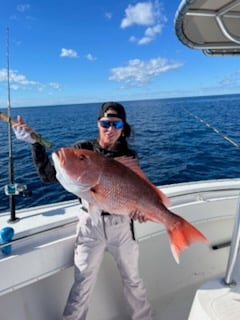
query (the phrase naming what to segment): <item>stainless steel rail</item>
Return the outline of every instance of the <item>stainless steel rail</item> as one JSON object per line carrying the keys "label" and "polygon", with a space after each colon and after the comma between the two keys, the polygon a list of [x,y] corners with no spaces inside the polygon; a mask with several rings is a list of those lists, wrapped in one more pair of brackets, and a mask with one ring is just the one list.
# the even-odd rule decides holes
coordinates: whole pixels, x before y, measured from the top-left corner
{"label": "stainless steel rail", "polygon": [[238,254],[240,241],[240,196],[239,194],[238,203],[233,230],[231,245],[229,255],[227,267],[224,281],[226,285],[233,286],[235,283],[233,279],[233,274]]}

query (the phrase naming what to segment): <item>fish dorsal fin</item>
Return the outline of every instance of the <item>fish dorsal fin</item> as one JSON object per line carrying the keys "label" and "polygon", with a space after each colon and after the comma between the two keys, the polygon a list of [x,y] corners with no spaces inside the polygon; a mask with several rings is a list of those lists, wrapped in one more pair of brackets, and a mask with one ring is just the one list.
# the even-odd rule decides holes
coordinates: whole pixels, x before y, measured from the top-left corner
{"label": "fish dorsal fin", "polygon": [[120,156],[122,157],[118,157],[114,158],[114,159],[127,167],[133,171],[137,174],[154,189],[159,195],[162,201],[165,206],[169,206],[170,205],[170,201],[168,197],[160,190],[154,185],[151,182],[145,175],[141,168],[139,166],[138,161],[136,158],[124,156]]}
{"label": "fish dorsal fin", "polygon": [[144,174],[144,173],[139,166],[138,161],[136,158],[125,156],[120,156],[113,159],[115,160],[126,166],[143,178],[146,178]]}

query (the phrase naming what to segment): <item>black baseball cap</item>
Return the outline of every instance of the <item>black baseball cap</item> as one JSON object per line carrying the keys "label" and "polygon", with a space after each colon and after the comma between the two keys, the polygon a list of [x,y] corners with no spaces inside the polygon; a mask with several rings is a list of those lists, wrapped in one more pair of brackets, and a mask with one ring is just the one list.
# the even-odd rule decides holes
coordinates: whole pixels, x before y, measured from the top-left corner
{"label": "black baseball cap", "polygon": [[113,109],[117,113],[116,115],[114,114],[114,116],[119,118],[126,122],[126,113],[124,108],[120,103],[114,102],[106,102],[102,104],[99,111],[98,118],[99,119],[105,116],[109,116],[111,115],[107,114],[109,115],[106,115],[106,113],[109,109]]}

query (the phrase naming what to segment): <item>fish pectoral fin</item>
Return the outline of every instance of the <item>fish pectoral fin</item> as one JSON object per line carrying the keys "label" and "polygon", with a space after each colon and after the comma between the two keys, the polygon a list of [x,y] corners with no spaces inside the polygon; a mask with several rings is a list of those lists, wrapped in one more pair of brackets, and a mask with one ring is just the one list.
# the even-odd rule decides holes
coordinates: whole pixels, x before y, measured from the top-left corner
{"label": "fish pectoral fin", "polygon": [[95,187],[91,187],[90,191],[91,191],[92,194],[96,194],[97,191]]}
{"label": "fish pectoral fin", "polygon": [[[106,198],[106,195],[104,193],[104,189],[103,189],[98,185],[94,185],[96,186],[91,187],[90,192],[91,190],[91,197],[93,201],[94,205],[92,206],[101,208],[104,201],[105,203]],[[104,208],[100,209],[103,210],[103,209]]]}

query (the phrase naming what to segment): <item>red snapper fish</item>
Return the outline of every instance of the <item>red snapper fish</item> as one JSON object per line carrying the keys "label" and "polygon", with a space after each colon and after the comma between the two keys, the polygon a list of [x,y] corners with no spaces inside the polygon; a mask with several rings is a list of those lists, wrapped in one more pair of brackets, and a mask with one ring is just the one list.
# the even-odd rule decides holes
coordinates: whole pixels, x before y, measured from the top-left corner
{"label": "red snapper fish", "polygon": [[128,157],[108,158],[98,153],[89,150],[72,148],[62,148],[52,154],[52,157],[56,171],[56,176],[59,181],[66,190],[87,201],[91,206],[96,207],[100,210],[114,214],[129,215],[134,211],[138,211],[145,216],[146,220],[164,224],[169,235],[171,249],[176,262],[179,263],[179,257],[182,251],[188,247],[193,242],[206,242],[207,240],[205,236],[191,224],[181,217],[168,209],[169,201],[166,195],[150,182],[139,167],[136,159]]}

